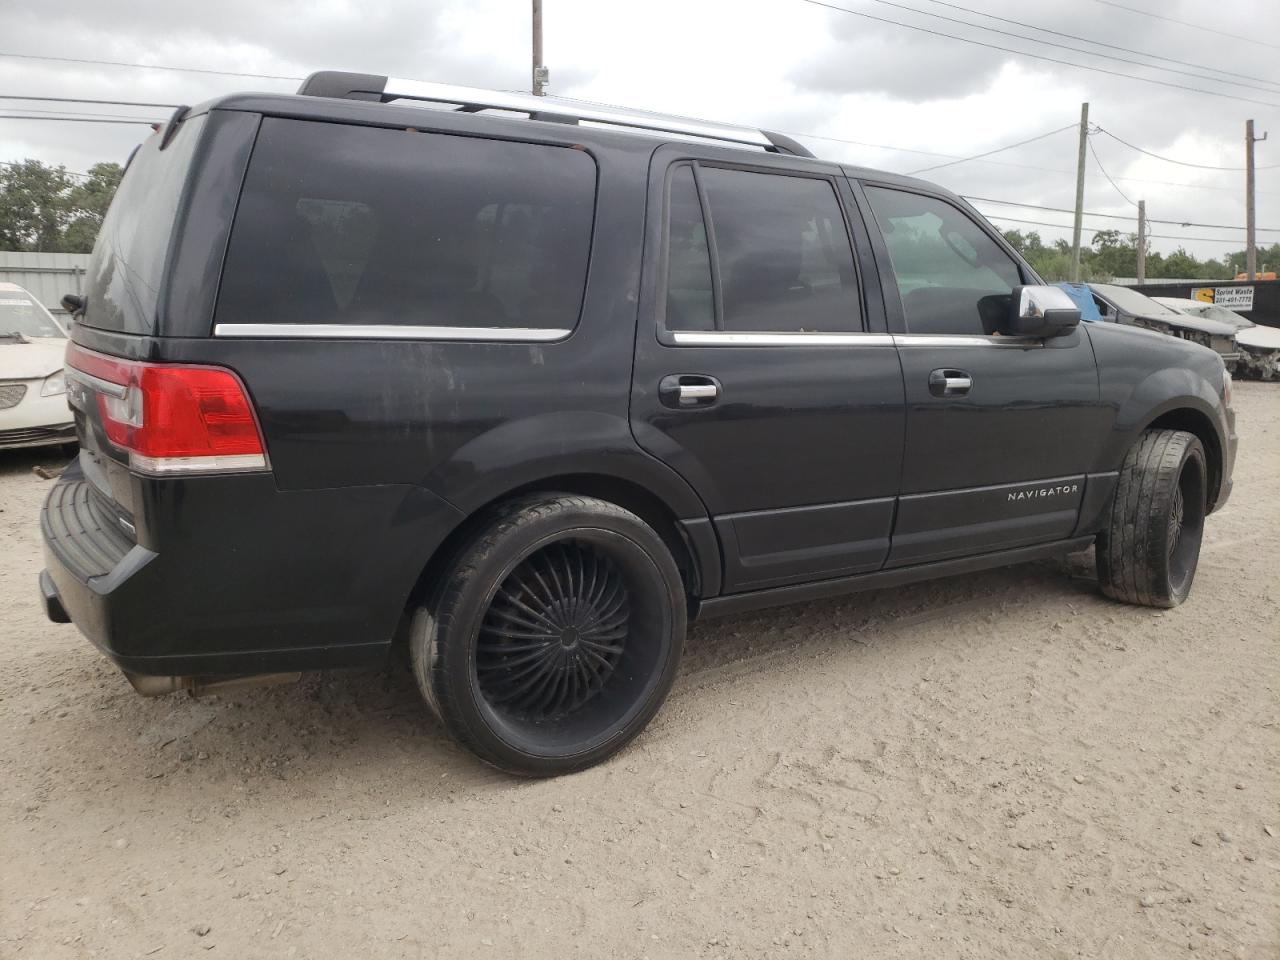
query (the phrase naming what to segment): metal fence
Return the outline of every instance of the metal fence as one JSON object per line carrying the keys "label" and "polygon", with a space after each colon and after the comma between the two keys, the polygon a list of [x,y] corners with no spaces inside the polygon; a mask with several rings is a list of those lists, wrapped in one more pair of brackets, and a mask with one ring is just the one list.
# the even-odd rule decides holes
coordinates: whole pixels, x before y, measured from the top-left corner
{"label": "metal fence", "polygon": [[88,254],[0,251],[0,282],[16,283],[31,292],[46,308],[58,314],[65,314],[60,302],[62,296],[68,293],[82,293],[86,268],[90,258]]}

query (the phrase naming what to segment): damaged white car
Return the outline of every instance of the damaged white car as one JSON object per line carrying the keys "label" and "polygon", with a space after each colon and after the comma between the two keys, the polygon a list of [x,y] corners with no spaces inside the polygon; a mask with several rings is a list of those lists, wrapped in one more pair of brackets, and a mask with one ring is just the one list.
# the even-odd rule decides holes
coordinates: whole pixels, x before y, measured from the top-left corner
{"label": "damaged white car", "polygon": [[47,309],[29,292],[16,284],[0,282],[0,449],[76,443],[73,417],[66,398],[66,383],[63,370],[67,333]]}
{"label": "damaged white car", "polygon": [[1222,306],[1191,299],[1167,297],[1152,297],[1161,304],[1186,315],[1230,325],[1236,330],[1235,341],[1240,355],[1234,376],[1244,379],[1280,380],[1280,329],[1257,324],[1241,315]]}

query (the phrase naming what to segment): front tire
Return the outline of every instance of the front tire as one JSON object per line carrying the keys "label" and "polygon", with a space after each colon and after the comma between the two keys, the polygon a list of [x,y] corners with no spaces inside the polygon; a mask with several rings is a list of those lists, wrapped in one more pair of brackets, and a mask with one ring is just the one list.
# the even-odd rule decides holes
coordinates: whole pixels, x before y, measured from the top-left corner
{"label": "front tire", "polygon": [[1199,439],[1185,431],[1153,430],[1145,432],[1127,455],[1120,474],[1108,522],[1096,541],[1096,560],[1099,582],[1105,595],[1132,604],[1170,608],[1184,602],[1190,591],[1197,567],[1206,512],[1208,473],[1205,452]]}
{"label": "front tire", "polygon": [[680,573],[660,536],[637,516],[611,503],[576,495],[548,495],[517,500],[503,506],[453,560],[436,598],[416,611],[411,625],[410,652],[419,688],[450,734],[486,761],[512,774],[551,777],[588,767],[616,753],[641,731],[665,700],[678,670],[686,628],[686,600]]}

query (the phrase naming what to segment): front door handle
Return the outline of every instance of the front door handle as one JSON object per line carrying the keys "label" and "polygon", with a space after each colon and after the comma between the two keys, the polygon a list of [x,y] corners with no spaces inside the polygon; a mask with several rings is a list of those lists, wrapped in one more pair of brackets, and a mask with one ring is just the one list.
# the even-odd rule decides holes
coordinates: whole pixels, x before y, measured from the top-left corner
{"label": "front door handle", "polygon": [[679,409],[710,406],[716,402],[720,393],[720,384],[715,378],[705,375],[681,374],[664,377],[659,384],[659,399],[666,406]]}
{"label": "front door handle", "polygon": [[972,386],[972,376],[961,369],[934,369],[929,375],[928,383],[931,394],[939,397],[962,396],[968,394]]}

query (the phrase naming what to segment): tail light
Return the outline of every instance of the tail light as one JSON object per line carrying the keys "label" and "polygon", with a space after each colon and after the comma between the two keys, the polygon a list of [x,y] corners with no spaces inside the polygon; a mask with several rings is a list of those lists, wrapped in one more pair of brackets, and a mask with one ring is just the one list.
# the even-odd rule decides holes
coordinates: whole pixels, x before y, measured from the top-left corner
{"label": "tail light", "polygon": [[247,390],[235,373],[222,367],[147,363],[103,355],[69,343],[66,356],[68,377],[86,389],[85,398],[94,397],[105,433],[111,444],[127,452],[131,468],[141,473],[164,475],[180,473],[219,473],[267,470],[268,463],[261,433]]}

